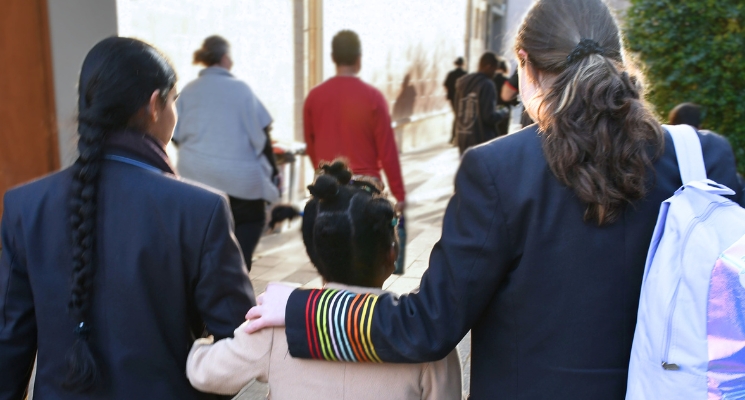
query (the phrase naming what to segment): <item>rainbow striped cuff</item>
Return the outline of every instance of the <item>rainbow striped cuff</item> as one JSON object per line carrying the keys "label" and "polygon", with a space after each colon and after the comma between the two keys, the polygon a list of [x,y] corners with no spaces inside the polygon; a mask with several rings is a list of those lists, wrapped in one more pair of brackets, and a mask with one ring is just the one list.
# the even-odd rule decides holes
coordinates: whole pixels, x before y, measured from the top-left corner
{"label": "rainbow striped cuff", "polygon": [[[367,362],[382,362],[378,356],[371,339],[371,327],[378,296],[371,294],[357,294],[342,290],[323,290],[316,289],[310,290],[296,290],[290,298],[287,309],[287,336],[291,354],[295,357],[322,359],[332,361]],[[299,316],[301,304],[304,312],[304,318]]]}

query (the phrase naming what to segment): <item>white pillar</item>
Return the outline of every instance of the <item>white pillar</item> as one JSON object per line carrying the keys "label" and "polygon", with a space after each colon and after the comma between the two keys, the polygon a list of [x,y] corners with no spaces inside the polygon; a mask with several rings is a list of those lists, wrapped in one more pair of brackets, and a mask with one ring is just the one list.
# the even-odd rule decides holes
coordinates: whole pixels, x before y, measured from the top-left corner
{"label": "white pillar", "polygon": [[116,0],[47,0],[48,4],[49,26],[52,60],[60,158],[60,167],[64,168],[72,163],[77,156],[76,146],[77,140],[77,125],[75,121],[77,110],[77,87],[80,69],[85,56],[92,46],[102,39],[117,34]]}

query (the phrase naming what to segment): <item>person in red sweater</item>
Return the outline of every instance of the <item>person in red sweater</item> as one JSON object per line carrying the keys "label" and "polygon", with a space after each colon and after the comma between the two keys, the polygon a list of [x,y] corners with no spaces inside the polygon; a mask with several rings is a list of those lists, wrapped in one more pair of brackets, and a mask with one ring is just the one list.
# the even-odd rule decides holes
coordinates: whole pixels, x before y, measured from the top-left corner
{"label": "person in red sweater", "polygon": [[405,206],[405,192],[397,149],[387,103],[381,92],[357,77],[361,67],[361,44],[358,36],[354,31],[344,30],[336,34],[332,41],[332,57],[336,65],[336,75],[311,90],[304,104],[304,135],[307,147],[306,151],[315,167],[322,161],[332,161],[337,158],[342,157],[347,159],[350,167],[355,174],[381,178],[380,169],[384,169],[391,192],[397,201],[396,212],[402,212]]}

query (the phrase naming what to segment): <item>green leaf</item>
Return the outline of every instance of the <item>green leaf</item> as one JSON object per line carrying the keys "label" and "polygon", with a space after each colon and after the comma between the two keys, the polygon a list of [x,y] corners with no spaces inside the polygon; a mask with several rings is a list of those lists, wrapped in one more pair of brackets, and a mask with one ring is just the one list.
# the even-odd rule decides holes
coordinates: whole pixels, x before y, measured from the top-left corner
{"label": "green leaf", "polygon": [[677,0],[632,0],[623,25],[627,46],[642,63],[640,70],[644,72],[648,99],[663,121],[671,108],[682,102],[693,102],[702,105],[705,113],[704,127],[722,134],[729,139],[737,158],[739,171],[745,175],[745,56],[745,2],[738,0],[681,1]]}

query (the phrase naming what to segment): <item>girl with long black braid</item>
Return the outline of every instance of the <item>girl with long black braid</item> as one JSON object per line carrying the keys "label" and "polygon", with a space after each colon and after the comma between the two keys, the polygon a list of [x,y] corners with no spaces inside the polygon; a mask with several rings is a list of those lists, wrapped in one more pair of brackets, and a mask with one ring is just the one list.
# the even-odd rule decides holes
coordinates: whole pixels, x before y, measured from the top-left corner
{"label": "girl with long black braid", "polygon": [[0,340],[0,399],[21,398],[28,382],[35,353],[38,357],[34,394],[42,398],[100,398],[112,399],[211,398],[193,389],[183,373],[190,343],[206,331],[218,337],[228,337],[243,320],[243,313],[254,303],[253,292],[239,247],[233,235],[228,205],[224,195],[180,181],[165,152],[176,122],[176,72],[158,50],[136,39],[111,37],[96,44],[84,59],[79,80],[78,158],[72,167],[6,193],[0,268]]}
{"label": "girl with long black braid", "polygon": [[[82,68],[79,85],[80,90],[78,125],[79,140],[78,144],[79,156],[73,166],[74,171],[71,191],[70,214],[73,248],[73,266],[71,296],[68,307],[76,323],[74,331],[78,337],[67,356],[68,372],[64,387],[85,392],[96,382],[99,372],[89,341],[91,328],[89,311],[92,299],[93,277],[96,271],[96,235],[98,183],[106,138],[109,133],[130,129],[144,131],[147,126],[147,115],[140,110],[145,103],[149,107],[165,109],[169,96],[175,91],[176,75],[172,68],[154,48],[129,39],[120,38],[102,42],[90,51]],[[123,64],[115,55],[122,57],[133,51],[143,51],[142,57],[133,57],[134,64]],[[125,69],[134,68],[144,72],[136,75],[138,79],[124,84]]]}

